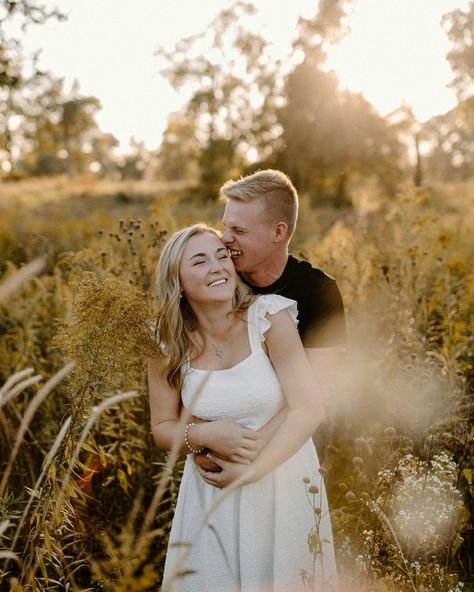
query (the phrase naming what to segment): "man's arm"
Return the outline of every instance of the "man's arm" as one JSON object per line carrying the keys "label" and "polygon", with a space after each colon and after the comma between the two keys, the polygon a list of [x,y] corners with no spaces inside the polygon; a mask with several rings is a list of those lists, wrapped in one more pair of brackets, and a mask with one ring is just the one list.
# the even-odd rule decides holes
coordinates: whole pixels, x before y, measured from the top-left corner
{"label": "man's arm", "polygon": [[330,407],[330,403],[332,399],[332,395],[338,374],[341,370],[343,357],[348,348],[344,345],[336,345],[338,346],[311,348],[306,347],[305,350],[314,374],[321,388],[323,395],[325,407]]}
{"label": "man's arm", "polygon": [[[258,440],[259,446],[253,451],[254,457],[248,460],[253,461],[266,444],[269,442],[273,435],[283,422],[285,420],[289,407],[285,406],[276,414],[261,428],[257,431],[261,438]],[[213,472],[219,472],[221,469],[220,465],[207,457],[207,451],[199,454],[194,454],[194,461],[202,470]],[[193,421],[201,422],[202,420],[194,417]]]}
{"label": "man's arm", "polygon": [[[331,403],[333,396],[337,373],[340,369],[340,364],[346,350],[344,344],[339,346],[310,348],[304,348],[323,396],[323,401],[325,409],[330,417]],[[287,405],[285,406],[257,432],[261,435],[260,447],[254,451],[255,457],[270,440],[285,419],[288,411]],[[203,470],[208,471],[218,472],[222,469],[219,464],[207,458],[206,453],[194,455],[194,462]],[[321,433],[321,442],[325,437],[323,433],[324,424],[318,429]],[[323,444],[318,451],[322,462],[323,456]],[[196,418],[195,421],[203,421]]]}

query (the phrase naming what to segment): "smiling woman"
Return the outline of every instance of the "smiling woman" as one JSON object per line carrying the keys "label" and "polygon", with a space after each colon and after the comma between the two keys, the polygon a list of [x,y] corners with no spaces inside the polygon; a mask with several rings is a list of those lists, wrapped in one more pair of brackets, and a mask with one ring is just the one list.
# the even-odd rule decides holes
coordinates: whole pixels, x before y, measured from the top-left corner
{"label": "smiling woman", "polygon": [[[319,463],[311,436],[323,417],[321,397],[296,328],[297,309],[295,301],[273,294],[253,297],[238,278],[231,259],[217,232],[204,225],[197,225],[175,233],[164,247],[157,269],[157,293],[161,306],[158,327],[162,355],[149,360],[149,385],[152,433],[158,446],[167,450],[177,446],[187,455],[171,532],[165,567],[163,590],[231,592],[261,589],[289,590],[301,585],[302,572],[317,582],[335,582],[335,564],[326,496],[318,474]],[[306,539],[314,523],[314,508],[308,503],[306,489],[311,477],[318,479],[320,498],[318,519],[319,543],[310,553]],[[203,468],[194,463],[190,453],[199,453],[207,449],[218,468]],[[220,496],[220,488],[227,488],[226,496]],[[254,530],[257,519],[261,528]],[[205,388],[199,389],[204,378]]]}
{"label": "smiling woman", "polygon": [[215,299],[220,300],[225,299],[229,300],[229,293],[232,298],[236,285],[235,272],[228,250],[214,233],[208,232],[190,238],[184,250],[180,267],[180,278],[182,294],[191,306],[210,306]]}

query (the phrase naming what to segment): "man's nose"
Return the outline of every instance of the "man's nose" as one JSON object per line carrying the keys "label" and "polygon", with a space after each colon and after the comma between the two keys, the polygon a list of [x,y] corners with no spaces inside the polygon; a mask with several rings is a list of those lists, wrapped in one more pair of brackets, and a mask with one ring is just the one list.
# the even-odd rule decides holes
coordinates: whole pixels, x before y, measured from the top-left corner
{"label": "man's nose", "polygon": [[229,244],[233,242],[234,238],[232,235],[232,234],[229,229],[225,229],[223,234],[222,236],[222,240],[225,244]]}

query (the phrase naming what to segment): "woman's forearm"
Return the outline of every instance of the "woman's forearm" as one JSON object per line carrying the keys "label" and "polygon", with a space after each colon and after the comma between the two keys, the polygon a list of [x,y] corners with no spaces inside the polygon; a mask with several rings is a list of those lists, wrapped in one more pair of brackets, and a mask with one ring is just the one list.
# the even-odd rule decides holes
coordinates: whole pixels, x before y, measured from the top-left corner
{"label": "woman's forearm", "polygon": [[260,479],[275,469],[281,464],[293,456],[312,436],[316,428],[323,419],[323,413],[319,410],[309,410],[304,408],[290,409],[286,408],[286,415],[280,425],[274,432],[269,442],[254,461],[252,467],[250,481],[255,481]]}
{"label": "woman's forearm", "polygon": [[232,461],[248,463],[255,457],[255,452],[261,448],[261,437],[257,432],[243,427],[231,420],[219,420],[207,422],[194,422],[191,415],[185,429],[181,420],[165,420],[156,425],[152,429],[154,440],[159,447],[169,451],[178,437],[181,441],[179,450],[183,453],[196,452],[206,448],[213,450],[217,454]]}
{"label": "woman's forearm", "polygon": [[287,416],[288,412],[288,406],[286,405],[275,414],[265,425],[261,427],[258,431],[261,435],[263,440],[263,446],[266,446],[273,436],[277,430],[282,424],[285,420]]}
{"label": "woman's forearm", "polygon": [[[189,454],[191,451],[186,444],[184,438],[184,432],[185,428],[180,420],[165,420],[152,427],[152,434],[156,445],[163,450],[171,450],[174,444],[177,440],[180,441],[179,454]],[[188,440],[192,447],[197,449],[198,447],[193,438],[192,430],[194,426],[191,426],[188,431]]]}

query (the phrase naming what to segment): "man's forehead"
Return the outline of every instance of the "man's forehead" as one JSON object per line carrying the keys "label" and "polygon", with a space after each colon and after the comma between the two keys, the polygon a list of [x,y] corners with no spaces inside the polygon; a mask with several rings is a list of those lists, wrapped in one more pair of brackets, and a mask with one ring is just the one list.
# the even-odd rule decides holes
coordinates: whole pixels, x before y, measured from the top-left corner
{"label": "man's forehead", "polygon": [[224,212],[223,219],[224,223],[228,226],[251,226],[253,223],[262,221],[263,208],[261,203],[257,201],[247,202],[243,202],[235,200],[230,200],[227,204]]}

